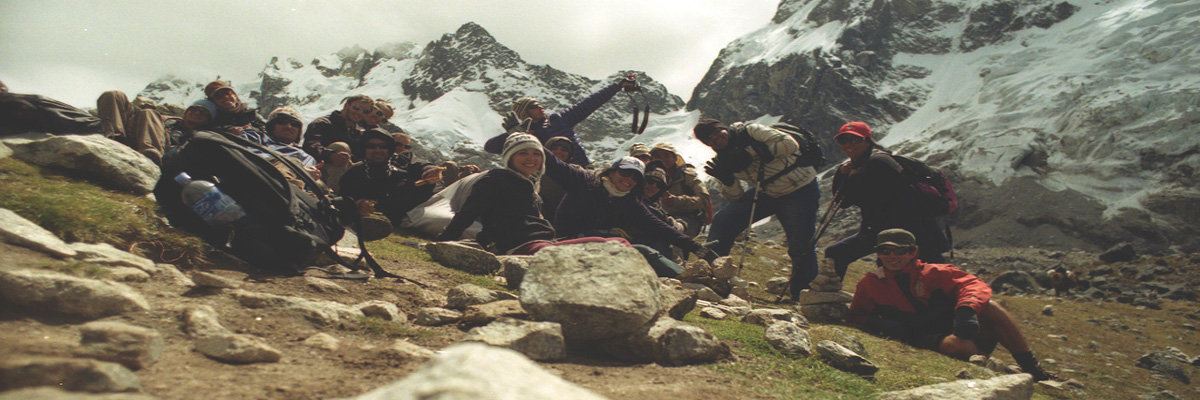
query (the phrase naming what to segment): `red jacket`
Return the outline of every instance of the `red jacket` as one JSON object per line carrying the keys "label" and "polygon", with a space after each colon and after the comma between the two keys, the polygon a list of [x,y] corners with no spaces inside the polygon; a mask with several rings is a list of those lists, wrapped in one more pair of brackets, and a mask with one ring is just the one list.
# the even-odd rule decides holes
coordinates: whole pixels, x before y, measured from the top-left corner
{"label": "red jacket", "polygon": [[897,273],[910,273],[910,292],[919,302],[927,303],[933,293],[939,290],[956,299],[955,308],[965,306],[980,312],[982,306],[990,300],[992,293],[991,288],[979,278],[949,264],[927,264],[916,258],[909,266],[898,272],[889,271],[882,267],[869,273],[858,282],[850,308],[850,321],[861,325],[870,317],[877,307],[886,306],[894,307],[900,311],[912,313],[917,311],[901,291],[894,278]]}

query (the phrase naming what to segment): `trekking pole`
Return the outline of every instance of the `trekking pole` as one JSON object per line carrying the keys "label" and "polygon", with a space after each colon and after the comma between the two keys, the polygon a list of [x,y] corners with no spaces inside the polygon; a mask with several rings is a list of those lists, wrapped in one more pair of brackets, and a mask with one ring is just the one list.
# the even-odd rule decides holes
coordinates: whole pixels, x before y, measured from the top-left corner
{"label": "trekking pole", "polygon": [[754,234],[752,225],[755,221],[755,213],[761,190],[761,183],[763,179],[764,171],[765,166],[760,162],[758,173],[758,178],[755,182],[754,193],[751,206],[749,219],[747,227],[746,238],[743,244],[743,250],[738,262],[738,271],[740,272],[744,265],[745,254],[749,252],[749,246],[753,241],[753,236]]}
{"label": "trekking pole", "polygon": [[[815,252],[815,246],[818,240],[832,220],[842,203],[842,199],[838,195],[840,193],[835,193],[834,198],[822,219],[823,221],[814,234],[806,250],[808,252]],[[780,303],[785,295],[789,293],[791,283],[791,279],[789,279],[775,301],[775,303]],[[803,256],[807,256],[806,252]]]}

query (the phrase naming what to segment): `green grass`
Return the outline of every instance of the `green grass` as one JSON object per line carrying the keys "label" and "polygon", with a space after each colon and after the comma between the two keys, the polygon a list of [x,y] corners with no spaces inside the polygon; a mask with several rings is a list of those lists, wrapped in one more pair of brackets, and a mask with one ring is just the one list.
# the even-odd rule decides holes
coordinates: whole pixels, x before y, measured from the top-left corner
{"label": "green grass", "polygon": [[447,280],[450,286],[456,286],[462,284],[471,284],[489,289],[513,292],[513,291],[501,285],[493,279],[493,275],[475,275],[443,266],[433,261],[429,254],[415,247],[416,244],[429,241],[425,239],[398,231],[387,238],[367,244],[367,247],[373,256],[381,260],[403,261],[413,263],[421,263],[440,266],[433,272],[440,278]]}
{"label": "green grass", "polygon": [[167,226],[159,217],[157,204],[149,198],[116,191],[107,190],[52,169],[33,166],[11,158],[2,158],[0,162],[0,205],[43,227],[68,242],[108,243],[125,250],[132,250],[156,261],[190,263],[202,262],[208,248],[200,239]]}
{"label": "green grass", "polygon": [[65,262],[58,262],[47,265],[48,268],[57,271],[66,273],[77,276],[82,276],[92,278],[102,278],[107,275],[108,271],[107,269],[94,264],[77,261],[67,261]]}

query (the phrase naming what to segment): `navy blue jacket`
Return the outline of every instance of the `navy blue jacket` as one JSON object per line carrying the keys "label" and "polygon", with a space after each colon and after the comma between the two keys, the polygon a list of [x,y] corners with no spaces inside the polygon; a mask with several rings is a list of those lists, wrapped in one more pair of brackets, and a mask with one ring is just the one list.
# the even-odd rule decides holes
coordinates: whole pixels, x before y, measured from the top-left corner
{"label": "navy blue jacket", "polygon": [[[620,82],[616,82],[589,96],[582,101],[566,109],[548,115],[541,125],[534,126],[531,133],[543,143],[554,136],[563,136],[574,142],[576,147],[568,161],[575,164],[586,166],[591,164],[581,146],[581,142],[574,131],[574,127],[614,96],[620,89]],[[484,147],[486,151],[495,154],[500,154],[509,133],[503,133],[487,140]]]}

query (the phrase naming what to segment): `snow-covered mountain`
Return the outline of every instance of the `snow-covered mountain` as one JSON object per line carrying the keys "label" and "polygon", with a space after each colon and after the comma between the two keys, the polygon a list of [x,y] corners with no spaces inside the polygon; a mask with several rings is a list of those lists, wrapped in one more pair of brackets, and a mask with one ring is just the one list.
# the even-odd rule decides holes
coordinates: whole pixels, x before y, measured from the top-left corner
{"label": "snow-covered mountain", "polygon": [[784,0],[770,23],[726,46],[688,102],[688,108],[728,121],[774,116],[823,132],[827,143],[840,124],[854,119],[869,122],[888,148],[919,157],[955,174],[965,205],[957,217],[958,242],[1073,247],[1103,246],[1132,239],[1152,248],[1197,249],[1200,245],[1200,176],[1200,46],[1200,2],[1161,0],[1042,1],[1024,0]]}
{"label": "snow-covered mountain", "polygon": [[[272,58],[259,74],[259,80],[237,85],[240,94],[251,99],[263,115],[281,105],[294,106],[308,121],[340,108],[341,100],[350,95],[361,94],[389,100],[398,110],[391,122],[415,136],[419,143],[465,161],[482,162],[480,149],[486,139],[502,132],[500,122],[512,99],[523,96],[535,96],[547,109],[559,109],[573,104],[624,75],[625,71],[615,71],[611,76],[598,80],[558,70],[550,66],[528,64],[514,51],[497,42],[484,28],[474,23],[466,23],[455,32],[422,46],[414,43],[395,43],[370,51],[355,46],[306,62],[293,59]],[[618,146],[628,138],[632,104],[629,96],[619,94],[576,128],[589,153],[599,162],[608,158],[594,156],[619,152]],[[168,77],[151,83],[140,95],[162,102],[185,104],[203,97],[202,86],[208,82],[190,82]],[[684,103],[679,97],[668,93],[664,86],[639,73],[646,101],[654,114],[665,114],[682,108]]]}

